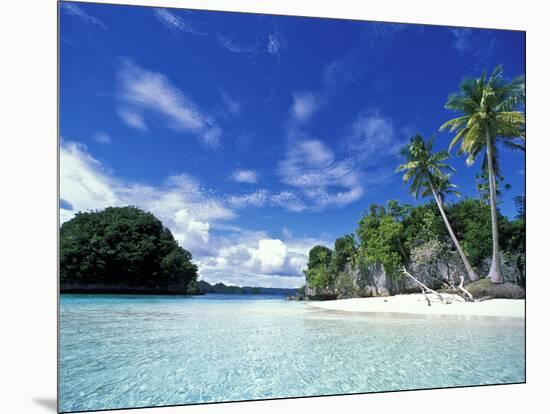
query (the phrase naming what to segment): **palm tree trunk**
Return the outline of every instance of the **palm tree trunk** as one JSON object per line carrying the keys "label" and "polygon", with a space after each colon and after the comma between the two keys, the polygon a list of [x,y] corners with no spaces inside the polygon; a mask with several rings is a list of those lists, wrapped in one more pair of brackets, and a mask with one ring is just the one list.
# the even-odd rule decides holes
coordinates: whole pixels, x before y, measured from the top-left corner
{"label": "palm tree trunk", "polygon": [[461,258],[466,270],[468,277],[471,282],[479,280],[479,278],[471,266],[464,252],[461,247],[459,242],[454,233],[443,208],[442,202],[434,188],[432,183],[430,179],[430,187],[439,210],[445,224],[453,242]]}
{"label": "palm tree trunk", "polygon": [[492,245],[493,249],[491,267],[488,276],[492,283],[504,283],[501,268],[499,242],[497,210],[496,189],[496,180],[494,168],[493,158],[492,143],[490,137],[489,129],[486,129],[486,136],[487,158],[489,177],[490,201],[491,213],[492,235]]}

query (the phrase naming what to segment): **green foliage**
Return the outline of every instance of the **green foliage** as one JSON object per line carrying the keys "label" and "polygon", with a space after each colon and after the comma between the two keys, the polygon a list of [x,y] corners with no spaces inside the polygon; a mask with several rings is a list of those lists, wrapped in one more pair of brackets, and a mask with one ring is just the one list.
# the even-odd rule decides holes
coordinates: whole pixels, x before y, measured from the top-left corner
{"label": "green foliage", "polygon": [[75,217],[61,226],[60,233],[60,266],[61,286],[72,285],[119,285],[131,288],[170,289],[185,290],[189,282],[197,278],[197,266],[192,263],[192,254],[179,246],[168,229],[154,216],[135,207],[109,207],[102,211],[77,213]]}
{"label": "green foliage", "polygon": [[514,197],[514,200],[516,207],[517,212],[516,219],[525,221],[526,215],[526,201],[525,196],[518,196]]}
{"label": "green foliage", "polygon": [[[354,292],[353,281],[343,271],[347,262],[360,266],[364,271],[370,265],[381,264],[388,276],[396,278],[400,277],[398,270],[400,266],[411,262],[426,267],[427,271],[431,271],[438,259],[450,258],[452,242],[434,201],[414,207],[391,200],[387,206],[371,205],[360,221],[355,235],[346,235],[336,240],[334,251],[322,246],[316,246],[310,251],[308,268],[305,272],[309,286],[320,289],[337,288],[339,293],[345,296]],[[490,207],[476,199],[467,198],[445,207],[450,222],[473,266],[480,267],[484,261],[491,256],[492,246]],[[500,238],[503,252],[515,260],[519,269],[524,269],[525,235],[525,222],[521,219],[511,220],[499,215]]]}
{"label": "green foliage", "polygon": [[[525,100],[525,76],[519,76],[509,81],[504,78],[502,67],[498,65],[489,77],[484,72],[480,78],[467,78],[462,81],[459,91],[450,95],[445,107],[452,111],[458,112],[462,115],[450,120],[441,126],[440,130],[447,130],[455,135],[450,144],[450,148],[461,142],[457,154],[467,154],[467,164],[471,166],[486,147],[488,135],[494,156],[492,161],[496,176],[500,176],[497,154],[496,142],[500,141],[505,146],[518,150],[524,150],[525,130],[525,115],[522,110]],[[486,158],[483,165],[487,165]]]}
{"label": "green foliage", "polygon": [[344,270],[346,263],[352,262],[356,252],[356,244],[355,239],[353,234],[349,234],[337,239],[336,238],[334,250],[332,254],[332,268],[334,272],[339,272]]}
{"label": "green foliage", "polygon": [[412,213],[413,207],[409,204],[400,204],[398,200],[388,200],[387,205],[387,213],[395,219],[395,220],[400,221],[407,217]]}
{"label": "green foliage", "polygon": [[332,259],[332,251],[327,247],[318,245],[312,248],[309,253],[308,269],[305,272],[306,279],[311,286],[316,289],[327,289],[332,283],[334,277],[331,267]]}
{"label": "green foliage", "polygon": [[358,263],[363,266],[371,264],[382,264],[387,275],[395,278],[399,278],[399,274],[398,269],[405,261],[407,254],[403,247],[404,237],[403,224],[390,215],[384,212],[386,210],[379,209],[363,216],[359,223],[359,227],[357,231],[357,235],[360,241],[360,246],[358,250]]}
{"label": "green foliage", "polygon": [[[475,176],[476,180],[476,187],[480,201],[488,205],[490,204],[490,195],[489,178],[489,174],[486,168],[484,168],[483,171]],[[501,197],[502,193],[511,189],[511,185],[507,183],[504,183],[504,179],[501,175],[495,176],[496,189],[496,193],[497,199]]]}
{"label": "green foliage", "polygon": [[436,205],[434,201],[412,208],[407,216],[402,220],[405,236],[405,244],[409,250],[418,245],[433,240],[444,240],[448,235],[447,230]]}
{"label": "green foliage", "polygon": [[459,203],[456,203],[448,207],[448,216],[457,237],[461,242],[465,252],[468,256],[473,266],[479,266],[484,259],[491,256],[492,248],[491,213],[489,206],[473,199],[466,199]]}
{"label": "green foliage", "polygon": [[306,279],[311,286],[316,289],[326,289],[330,287],[334,279],[334,275],[329,268],[317,267],[309,268],[305,271]]}
{"label": "green foliage", "polygon": [[332,257],[332,252],[329,248],[324,246],[319,245],[312,248],[309,253],[308,267],[312,268],[319,267],[327,267],[330,265]]}
{"label": "green foliage", "polygon": [[522,217],[512,221],[502,217],[499,220],[500,233],[499,231],[500,240],[500,244],[503,250],[506,252],[525,254],[526,248],[526,232],[525,221]]}
{"label": "green foliage", "polygon": [[449,153],[446,151],[433,152],[433,145],[434,137],[426,141],[421,135],[417,135],[410,138],[409,143],[400,150],[400,154],[405,158],[406,162],[398,166],[396,172],[404,171],[403,180],[406,183],[410,183],[410,190],[412,195],[417,199],[420,194],[423,198],[429,195],[436,195],[442,200],[446,194],[453,193],[457,195],[456,186],[450,182],[450,173],[455,170],[445,162],[449,157]]}

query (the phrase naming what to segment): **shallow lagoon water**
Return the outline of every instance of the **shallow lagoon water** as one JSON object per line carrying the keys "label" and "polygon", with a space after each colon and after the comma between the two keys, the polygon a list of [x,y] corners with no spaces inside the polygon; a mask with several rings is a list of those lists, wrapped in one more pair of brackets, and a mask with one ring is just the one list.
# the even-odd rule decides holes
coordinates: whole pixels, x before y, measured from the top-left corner
{"label": "shallow lagoon water", "polygon": [[75,411],[289,397],[521,382],[525,380],[524,323],[522,319],[337,313],[312,308],[302,302],[286,301],[278,296],[212,294],[198,297],[111,295],[60,295],[61,314],[60,407],[62,411]]}

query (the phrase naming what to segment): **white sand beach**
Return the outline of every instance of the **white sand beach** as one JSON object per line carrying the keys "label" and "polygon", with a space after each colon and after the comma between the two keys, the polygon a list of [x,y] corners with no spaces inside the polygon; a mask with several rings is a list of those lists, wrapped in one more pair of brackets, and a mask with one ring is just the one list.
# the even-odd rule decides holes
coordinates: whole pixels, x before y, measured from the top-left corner
{"label": "white sand beach", "polygon": [[408,294],[384,297],[357,298],[326,301],[308,301],[308,306],[327,310],[366,313],[397,313],[427,315],[451,315],[474,316],[487,316],[521,318],[525,318],[525,299],[493,299],[480,302],[473,302],[453,301],[449,304],[444,304],[432,295],[430,295],[431,306],[428,306],[423,294]]}

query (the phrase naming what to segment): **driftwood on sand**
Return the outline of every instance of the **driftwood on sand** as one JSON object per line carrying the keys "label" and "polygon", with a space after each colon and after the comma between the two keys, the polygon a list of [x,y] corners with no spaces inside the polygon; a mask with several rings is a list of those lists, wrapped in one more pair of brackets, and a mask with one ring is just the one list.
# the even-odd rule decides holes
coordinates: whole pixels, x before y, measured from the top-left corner
{"label": "driftwood on sand", "polygon": [[[405,267],[401,267],[401,272],[406,276],[414,281],[420,288],[428,305],[428,306],[432,306],[430,300],[427,293],[434,294],[442,302],[440,303],[449,304],[452,302],[453,298],[449,297],[445,297],[440,293],[430,288],[409,272],[407,270]],[[461,274],[459,284],[455,286],[450,280],[442,280],[443,284],[452,290],[466,302],[473,302],[474,299],[470,292],[464,287],[464,278]]]}
{"label": "driftwood on sand", "polygon": [[428,304],[428,306],[431,306],[431,303],[426,293],[427,292],[431,293],[437,296],[439,300],[443,303],[447,304],[450,303],[450,300],[442,295],[436,291],[430,288],[423,283],[418,279],[408,272],[405,267],[401,268],[402,273],[411,279],[418,284],[421,289]]}

